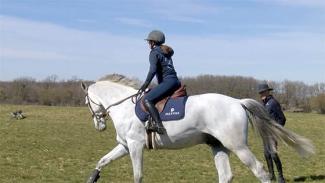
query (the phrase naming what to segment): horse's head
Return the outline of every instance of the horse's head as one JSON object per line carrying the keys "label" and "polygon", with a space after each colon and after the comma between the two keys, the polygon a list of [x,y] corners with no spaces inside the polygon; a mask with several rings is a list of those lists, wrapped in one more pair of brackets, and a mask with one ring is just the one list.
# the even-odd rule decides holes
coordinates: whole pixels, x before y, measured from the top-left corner
{"label": "horse's head", "polygon": [[81,89],[82,88],[85,94],[85,103],[88,107],[92,115],[92,116],[94,123],[95,128],[99,131],[104,131],[106,128],[106,119],[107,113],[104,107],[101,103],[97,96],[96,97],[93,93],[89,93],[88,91],[88,87],[82,81],[81,85]]}

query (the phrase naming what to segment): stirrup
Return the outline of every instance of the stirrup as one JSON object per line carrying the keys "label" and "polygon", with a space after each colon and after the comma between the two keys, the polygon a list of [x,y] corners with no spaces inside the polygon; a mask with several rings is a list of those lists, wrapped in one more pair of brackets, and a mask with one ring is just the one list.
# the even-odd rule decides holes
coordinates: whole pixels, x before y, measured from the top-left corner
{"label": "stirrup", "polygon": [[157,132],[159,134],[164,134],[166,130],[164,127],[157,126],[157,124],[150,124],[152,125],[148,125],[146,129],[149,131],[153,132]]}
{"label": "stirrup", "polygon": [[146,130],[153,132],[157,132],[159,134],[164,134],[166,130],[163,126],[162,124],[159,124],[156,122],[150,117],[147,125],[146,126]]}
{"label": "stirrup", "polygon": [[156,130],[156,128],[154,124],[152,123],[154,123],[152,119],[149,119],[147,122],[146,126],[145,127],[147,131],[151,132],[155,132]]}
{"label": "stirrup", "polygon": [[157,126],[156,128],[156,132],[159,134],[164,134],[166,131],[167,130],[163,127],[161,127]]}
{"label": "stirrup", "polygon": [[162,124],[163,123],[158,123],[153,120],[152,121],[152,125],[151,126],[153,131],[158,133],[159,134],[164,134],[166,130]]}

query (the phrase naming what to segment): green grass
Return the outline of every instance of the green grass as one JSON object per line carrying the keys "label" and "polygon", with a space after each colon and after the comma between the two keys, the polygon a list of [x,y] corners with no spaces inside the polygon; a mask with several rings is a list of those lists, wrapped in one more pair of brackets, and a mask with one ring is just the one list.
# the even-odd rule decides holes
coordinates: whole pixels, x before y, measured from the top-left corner
{"label": "green grass", "polygon": [[[100,158],[116,145],[115,136],[115,130],[110,122],[107,131],[99,133],[95,130],[88,109],[84,107],[55,107],[33,106],[0,105],[0,182],[8,183],[25,182],[35,183],[42,182],[85,182],[91,172]],[[216,182],[217,178],[213,161],[209,147],[205,145],[200,145],[187,149],[167,151],[169,150],[149,151],[145,150],[144,159],[144,182]],[[285,176],[289,183],[299,178],[305,182],[325,182],[325,115],[311,114],[301,114],[287,113],[287,123],[286,127],[312,140],[316,148],[316,154],[308,159],[302,159],[291,149],[282,144],[279,145],[280,156],[283,163]],[[127,156],[112,163],[102,171],[100,182],[133,182],[132,169],[130,160]],[[234,178],[233,182],[258,182],[251,172],[232,154],[230,158]],[[249,131],[249,145],[256,156],[265,164],[263,157],[262,146],[259,138],[255,137],[254,132]],[[22,109],[26,115],[27,119],[17,120],[10,118],[10,112],[18,109]]]}

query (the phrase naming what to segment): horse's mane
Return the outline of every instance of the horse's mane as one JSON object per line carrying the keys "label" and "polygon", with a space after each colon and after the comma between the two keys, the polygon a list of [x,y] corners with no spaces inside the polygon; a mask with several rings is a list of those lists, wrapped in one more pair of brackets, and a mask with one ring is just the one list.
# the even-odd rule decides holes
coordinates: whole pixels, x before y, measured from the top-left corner
{"label": "horse's mane", "polygon": [[140,84],[141,84],[140,80],[139,80],[135,78],[132,79],[120,74],[109,74],[105,76],[100,78],[98,81],[109,81],[132,87],[136,89],[140,88]]}

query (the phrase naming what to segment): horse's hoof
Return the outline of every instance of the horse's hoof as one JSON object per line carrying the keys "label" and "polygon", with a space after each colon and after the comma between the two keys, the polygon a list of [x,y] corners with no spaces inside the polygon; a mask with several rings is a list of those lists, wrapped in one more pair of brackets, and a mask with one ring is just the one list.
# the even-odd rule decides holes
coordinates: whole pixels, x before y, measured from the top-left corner
{"label": "horse's hoof", "polygon": [[97,181],[100,177],[99,173],[100,175],[100,171],[96,169],[92,172],[92,173],[87,182],[88,183],[93,183],[97,182]]}

